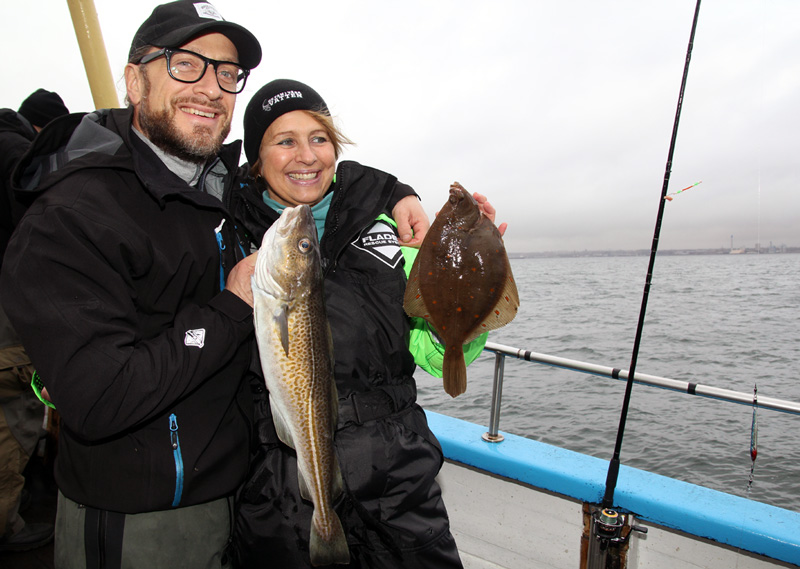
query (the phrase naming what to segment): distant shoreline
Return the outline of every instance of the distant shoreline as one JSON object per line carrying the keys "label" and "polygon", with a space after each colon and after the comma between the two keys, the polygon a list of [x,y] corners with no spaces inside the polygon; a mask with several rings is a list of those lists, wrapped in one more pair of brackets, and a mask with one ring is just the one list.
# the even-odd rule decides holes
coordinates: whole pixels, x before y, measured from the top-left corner
{"label": "distant shoreline", "polygon": [[[593,250],[571,251],[527,252],[522,253],[508,252],[509,259],[537,258],[608,257],[637,257],[650,255],[650,249],[640,249],[636,250]],[[706,255],[734,255],[745,254],[749,255],[764,254],[783,254],[800,253],[800,247],[792,247],[782,246],[780,247],[762,247],[759,251],[754,248],[740,249],[719,248],[715,249],[683,249],[659,250],[657,254],[661,256],[683,256]]]}

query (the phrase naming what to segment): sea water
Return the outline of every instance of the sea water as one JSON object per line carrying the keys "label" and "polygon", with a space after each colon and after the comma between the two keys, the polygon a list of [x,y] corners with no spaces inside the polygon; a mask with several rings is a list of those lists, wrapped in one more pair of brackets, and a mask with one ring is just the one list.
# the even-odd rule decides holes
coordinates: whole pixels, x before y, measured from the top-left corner
{"label": "sea water", "polygon": [[[800,402],[800,254],[724,255],[658,256],[655,263],[635,372],[659,376],[752,394],[757,385],[757,395]],[[757,411],[758,453],[750,489],[752,406],[716,400],[634,384],[620,455],[623,464],[800,512],[800,416],[761,408]],[[620,369],[629,369],[649,261],[648,255],[623,257],[576,257],[512,259],[512,266],[522,300],[518,315],[511,324],[490,334],[490,342]],[[614,450],[626,382],[525,362],[507,356],[499,429],[609,460]],[[484,425],[489,421],[495,355],[486,352],[468,368],[468,392],[453,400],[444,393],[439,381],[418,371],[420,403],[428,409]]]}

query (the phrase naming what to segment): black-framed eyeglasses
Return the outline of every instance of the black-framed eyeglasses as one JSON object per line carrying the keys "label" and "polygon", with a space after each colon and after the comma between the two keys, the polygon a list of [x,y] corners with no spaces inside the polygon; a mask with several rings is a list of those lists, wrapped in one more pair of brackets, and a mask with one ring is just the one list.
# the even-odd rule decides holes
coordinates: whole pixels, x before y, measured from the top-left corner
{"label": "black-framed eyeglasses", "polygon": [[175,80],[186,83],[195,83],[200,81],[205,74],[209,63],[213,66],[219,87],[227,93],[238,94],[244,89],[250,70],[244,68],[233,62],[213,60],[191,51],[175,48],[163,48],[146,55],[140,60],[138,64],[146,64],[162,56],[166,57],[168,73]]}

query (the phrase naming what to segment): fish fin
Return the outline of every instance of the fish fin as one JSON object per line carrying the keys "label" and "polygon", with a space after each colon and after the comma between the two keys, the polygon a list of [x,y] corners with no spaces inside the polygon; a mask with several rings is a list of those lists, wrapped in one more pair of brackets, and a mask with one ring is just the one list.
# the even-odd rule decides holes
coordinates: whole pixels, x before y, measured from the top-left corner
{"label": "fish fin", "polygon": [[510,263],[506,257],[507,273],[507,279],[503,293],[503,298],[507,297],[510,304],[514,309],[514,314],[515,314],[520,305],[520,300],[518,291],[514,277],[511,268]]}
{"label": "fish fin", "polygon": [[270,405],[274,424],[278,437],[283,443],[292,448],[295,448],[292,435],[286,422],[278,410],[278,408],[271,395],[270,396]]}
{"label": "fish fin", "polygon": [[462,346],[455,345],[446,347],[443,359],[443,385],[445,390],[450,396],[454,398],[466,391],[467,380],[466,367]]}
{"label": "fish fin", "polygon": [[496,305],[486,318],[479,325],[464,341],[465,344],[474,340],[482,334],[489,331],[498,329],[510,323],[516,317],[520,304],[519,295],[512,272],[509,264],[506,270],[508,276],[505,283],[503,290]]}
{"label": "fish fin", "polygon": [[278,333],[284,352],[287,357],[289,356],[289,342],[288,307],[286,304],[282,304],[276,308],[273,317],[274,321],[278,328]]}
{"label": "fish fin", "polygon": [[428,314],[426,306],[420,290],[419,277],[419,255],[413,263],[408,279],[404,295],[403,307],[407,314],[412,317],[423,317]]}
{"label": "fish fin", "polygon": [[325,539],[316,524],[321,523],[319,511],[315,508],[312,518],[309,546],[311,565],[316,567],[334,564],[350,564],[350,555],[347,540],[339,517],[332,509],[329,513],[329,539]]}
{"label": "fish fin", "polygon": [[332,473],[332,477],[331,498],[336,499],[341,496],[344,491],[344,482],[339,463],[334,451],[334,464]]}
{"label": "fish fin", "polygon": [[298,468],[298,484],[301,497],[306,500],[312,501],[312,493],[310,488],[302,472]]}

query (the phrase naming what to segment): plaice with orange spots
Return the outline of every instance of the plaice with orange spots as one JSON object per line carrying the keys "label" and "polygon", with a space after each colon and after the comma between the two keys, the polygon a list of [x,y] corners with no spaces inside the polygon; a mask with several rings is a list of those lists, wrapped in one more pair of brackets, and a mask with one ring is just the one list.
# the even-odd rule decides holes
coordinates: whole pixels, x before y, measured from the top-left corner
{"label": "plaice with orange spots", "polygon": [[404,297],[404,309],[409,316],[425,318],[445,345],[443,368],[443,383],[445,391],[454,398],[466,390],[467,378],[462,346],[484,333],[505,326],[516,316],[519,306],[519,296],[502,238],[497,228],[481,211],[476,201],[459,183],[451,184],[449,199],[441,209],[425,237],[410,273]]}

